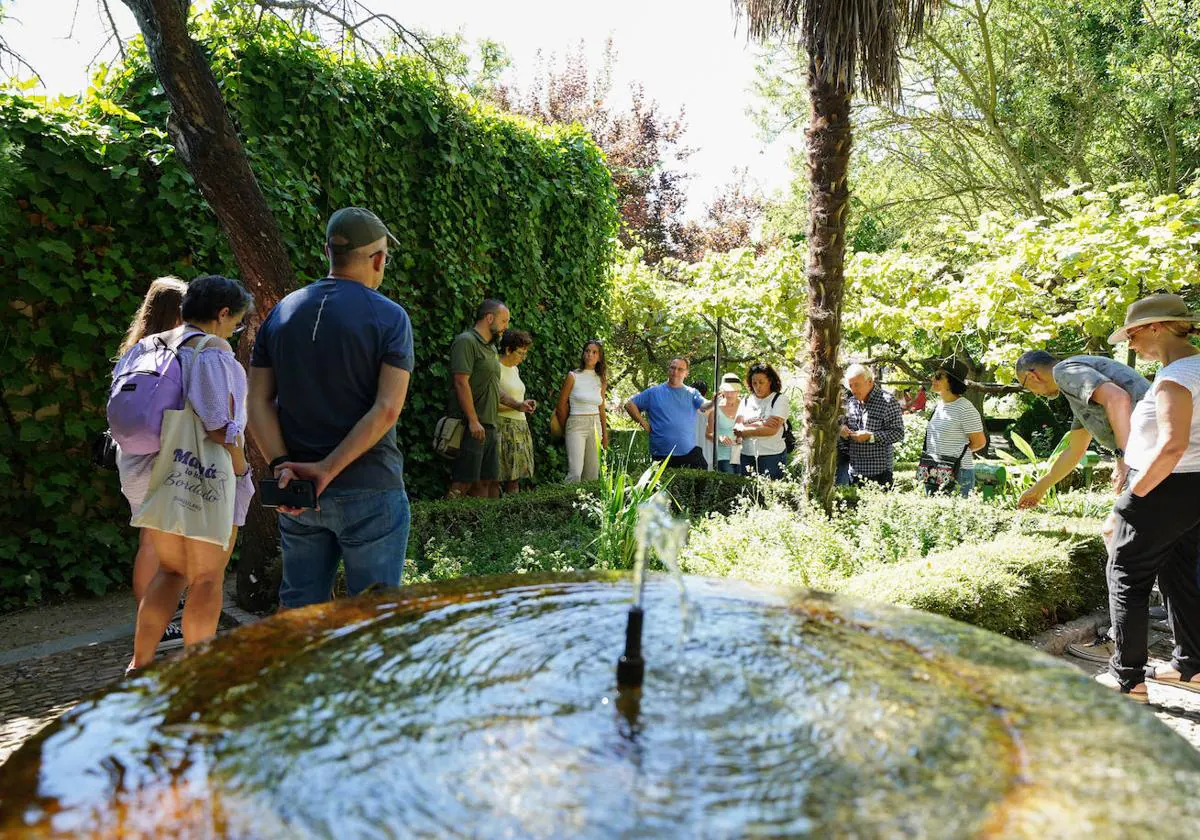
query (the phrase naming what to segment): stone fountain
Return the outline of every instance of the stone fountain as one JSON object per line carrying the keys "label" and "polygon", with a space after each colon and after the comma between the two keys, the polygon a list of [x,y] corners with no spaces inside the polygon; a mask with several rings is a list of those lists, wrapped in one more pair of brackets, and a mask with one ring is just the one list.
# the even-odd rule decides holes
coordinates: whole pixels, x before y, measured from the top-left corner
{"label": "stone fountain", "polygon": [[1191,836],[1199,813],[1200,755],[1142,709],[1024,645],[941,617],[803,592],[776,591],[725,580],[688,579],[686,608],[670,578],[647,576],[642,591],[644,679],[632,705],[612,673],[630,606],[629,577],[601,574],[473,579],[390,591],[281,614],[216,640],[200,653],[169,661],[92,697],[34,738],[0,767],[1,837],[603,837],[626,836],[1082,837]]}

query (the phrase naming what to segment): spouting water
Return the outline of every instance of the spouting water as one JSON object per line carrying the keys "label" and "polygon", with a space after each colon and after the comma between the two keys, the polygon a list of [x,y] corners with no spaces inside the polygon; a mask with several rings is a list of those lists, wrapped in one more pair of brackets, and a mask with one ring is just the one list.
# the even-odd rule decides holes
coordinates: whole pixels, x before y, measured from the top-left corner
{"label": "spouting water", "polygon": [[647,550],[652,550],[673,575],[679,585],[681,615],[685,636],[690,625],[686,588],[678,561],[679,553],[686,541],[689,528],[687,520],[674,517],[671,512],[669,499],[665,493],[660,491],[638,507],[638,516],[635,528],[636,548],[633,578],[634,602],[629,611],[626,630],[625,649],[617,664],[617,682],[620,689],[639,689],[644,679],[644,662],[641,652],[641,645],[644,616],[642,607],[646,573]]}

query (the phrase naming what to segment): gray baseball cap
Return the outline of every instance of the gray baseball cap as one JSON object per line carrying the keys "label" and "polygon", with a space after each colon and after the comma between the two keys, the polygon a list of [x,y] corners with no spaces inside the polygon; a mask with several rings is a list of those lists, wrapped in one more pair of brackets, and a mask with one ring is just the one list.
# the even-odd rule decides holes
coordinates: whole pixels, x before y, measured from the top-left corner
{"label": "gray baseball cap", "polygon": [[359,207],[346,207],[336,211],[329,219],[326,236],[329,249],[333,254],[344,254],[374,242],[386,236],[391,242],[398,245],[398,241],[379,218],[370,210]]}

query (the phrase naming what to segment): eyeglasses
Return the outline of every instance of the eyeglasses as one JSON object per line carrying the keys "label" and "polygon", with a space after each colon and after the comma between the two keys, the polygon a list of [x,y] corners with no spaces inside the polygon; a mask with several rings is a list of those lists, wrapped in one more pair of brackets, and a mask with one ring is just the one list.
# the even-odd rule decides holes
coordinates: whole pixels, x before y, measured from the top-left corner
{"label": "eyeglasses", "polygon": [[369,255],[368,259],[373,259],[375,256],[382,255],[383,259],[380,267],[386,266],[389,261],[389,255],[387,251],[381,249],[380,251],[373,252]]}
{"label": "eyeglasses", "polygon": [[1024,389],[1028,390],[1028,386],[1027,383],[1029,379],[1032,372],[1030,371],[1026,371],[1023,378],[1020,372],[1016,377],[1018,381],[1019,386]]}
{"label": "eyeglasses", "polygon": [[236,337],[243,333],[246,329],[247,325],[243,323],[238,325],[231,333],[231,337]]}
{"label": "eyeglasses", "polygon": [[1152,326],[1151,324],[1145,324],[1140,326],[1130,327],[1125,330],[1127,341],[1133,339],[1136,335]]}
{"label": "eyeglasses", "polygon": [[947,378],[947,374],[943,371],[938,371],[931,376],[931,381],[936,381]]}

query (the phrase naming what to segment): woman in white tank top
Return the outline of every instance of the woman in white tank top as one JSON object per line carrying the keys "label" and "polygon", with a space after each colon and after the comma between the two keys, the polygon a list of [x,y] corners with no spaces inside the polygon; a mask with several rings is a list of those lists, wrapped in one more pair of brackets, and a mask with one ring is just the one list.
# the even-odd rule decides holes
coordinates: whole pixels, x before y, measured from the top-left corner
{"label": "woman in white tank top", "polygon": [[568,471],[565,481],[569,483],[597,479],[599,474],[599,456],[596,445],[597,436],[605,449],[608,445],[608,430],[604,403],[607,384],[607,369],[602,342],[590,339],[584,345],[579,369],[569,372],[565,378],[556,407],[557,420],[563,428],[568,457]]}
{"label": "woman in white tank top", "polygon": [[[1124,325],[1108,338],[1112,345],[1124,341],[1139,355],[1162,363],[1149,392],[1132,408],[1124,454],[1129,470],[1127,487],[1117,499],[1104,531],[1110,554],[1106,570],[1115,651],[1107,671],[1096,676],[1097,681],[1146,703],[1148,681],[1200,692],[1200,591],[1195,570],[1200,546],[1200,390],[1200,353],[1190,340],[1200,327],[1200,315],[1190,312],[1185,301],[1175,294],[1157,294],[1133,303],[1127,311]],[[1151,589],[1156,579],[1166,604],[1175,645],[1169,665],[1147,665],[1148,605]]]}

